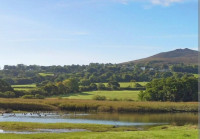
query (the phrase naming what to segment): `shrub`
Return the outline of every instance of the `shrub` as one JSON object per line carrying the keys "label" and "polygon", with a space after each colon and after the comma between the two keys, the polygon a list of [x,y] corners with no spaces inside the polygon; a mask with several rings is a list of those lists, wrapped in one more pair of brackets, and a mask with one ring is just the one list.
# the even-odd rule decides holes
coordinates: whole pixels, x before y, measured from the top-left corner
{"label": "shrub", "polygon": [[135,88],[143,87],[141,84],[137,83],[135,83],[134,85],[134,89]]}
{"label": "shrub", "polygon": [[97,85],[97,89],[100,90],[106,90],[106,88],[104,84],[102,83],[98,83]]}
{"label": "shrub", "polygon": [[43,95],[37,94],[35,96],[36,99],[44,99],[45,97]]}
{"label": "shrub", "polygon": [[4,94],[6,98],[14,98],[15,97],[15,93],[11,91],[6,91]]}
{"label": "shrub", "polygon": [[144,97],[148,97],[144,95],[146,95],[145,91],[140,91],[140,93],[138,95],[138,99],[142,101],[145,101],[147,99]]}
{"label": "shrub", "polygon": [[127,98],[125,99],[123,100],[125,101],[135,101],[133,99]]}
{"label": "shrub", "polygon": [[92,98],[95,100],[106,100],[106,97],[104,96],[96,95]]}
{"label": "shrub", "polygon": [[25,95],[21,97],[24,99],[34,99],[36,97],[33,95]]}
{"label": "shrub", "polygon": [[1,92],[0,93],[0,97],[4,98],[5,96],[5,94]]}
{"label": "shrub", "polygon": [[57,99],[60,100],[63,98],[60,96],[58,96]]}
{"label": "shrub", "polygon": [[120,99],[114,98],[108,100],[112,101],[120,101]]}

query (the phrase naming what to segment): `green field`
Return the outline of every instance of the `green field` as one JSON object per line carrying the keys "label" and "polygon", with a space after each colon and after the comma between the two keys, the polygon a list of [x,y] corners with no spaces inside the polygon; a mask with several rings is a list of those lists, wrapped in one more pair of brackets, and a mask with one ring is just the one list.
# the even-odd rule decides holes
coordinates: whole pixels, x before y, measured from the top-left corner
{"label": "green field", "polygon": [[193,73],[194,77],[198,78],[199,76],[199,74],[194,74]]}
{"label": "green field", "polygon": [[39,75],[44,77],[47,76],[54,76],[54,74],[52,73],[38,73]]}
{"label": "green field", "polygon": [[72,94],[72,93],[66,96],[64,96],[64,98],[75,99],[94,99],[92,98],[96,95],[105,96],[107,100],[111,100],[115,99],[120,100],[127,100],[129,99],[134,100],[138,100],[138,93],[141,91],[128,91],[124,90],[122,91],[96,91],[86,92],[76,93]]}
{"label": "green field", "polygon": [[0,138],[3,139],[47,139],[45,138],[52,139],[65,139],[63,138],[72,139],[103,139],[101,138],[108,139],[122,139],[120,138],[127,139],[174,139],[194,139],[198,138],[198,132],[197,125],[187,125],[181,126],[171,125],[167,125],[152,127],[148,129],[142,129],[140,132],[139,130],[134,128],[135,127],[117,127],[105,125],[82,124],[71,124],[67,123],[63,124],[58,123],[54,124],[50,124],[28,123],[6,122],[2,122],[1,124],[0,122],[0,128],[6,130],[22,130],[26,131],[43,128],[44,129],[86,129],[90,130],[85,132],[65,133],[50,133],[28,134],[0,134]]}
{"label": "green field", "polygon": [[13,88],[35,88],[36,86],[36,84],[28,84],[24,85],[12,85]]}
{"label": "green field", "polygon": [[25,85],[13,85],[11,86],[15,89],[13,90],[20,90],[29,91],[27,90],[35,89],[36,88],[36,84],[27,84]]}

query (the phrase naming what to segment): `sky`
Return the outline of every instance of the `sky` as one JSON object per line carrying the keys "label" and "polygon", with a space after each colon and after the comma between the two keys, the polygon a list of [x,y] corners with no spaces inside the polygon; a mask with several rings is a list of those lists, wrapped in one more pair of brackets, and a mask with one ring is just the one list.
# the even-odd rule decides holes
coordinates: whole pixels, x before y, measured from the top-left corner
{"label": "sky", "polygon": [[0,66],[21,64],[32,65],[56,65],[87,64],[96,62],[101,63],[119,63],[138,59],[150,56],[162,52],[183,48],[198,49],[198,0],[0,0]]}

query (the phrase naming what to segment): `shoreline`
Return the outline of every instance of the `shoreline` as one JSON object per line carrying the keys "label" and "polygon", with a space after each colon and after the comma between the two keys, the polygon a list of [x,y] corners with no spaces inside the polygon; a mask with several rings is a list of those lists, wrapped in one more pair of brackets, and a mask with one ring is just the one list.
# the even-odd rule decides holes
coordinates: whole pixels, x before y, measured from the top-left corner
{"label": "shoreline", "polygon": [[23,132],[30,131],[34,131],[38,129],[48,129],[52,130],[61,129],[85,129],[89,131],[74,132],[62,133],[45,133],[21,134],[5,133],[1,133],[0,136],[1,139],[13,138],[16,139],[37,138],[45,139],[46,138],[50,139],[59,138],[59,139],[64,138],[80,138],[80,137],[85,139],[88,138],[100,138],[109,139],[113,138],[117,139],[124,138],[136,138],[140,139],[147,138],[161,139],[159,138],[166,139],[172,138],[191,139],[198,138],[198,125],[185,125],[181,126],[173,125],[167,125],[157,126],[141,129],[143,128],[125,127],[118,127],[105,125],[85,124],[62,124],[58,123],[54,124],[29,123],[10,122],[0,122],[0,129],[16,132],[19,131]]}

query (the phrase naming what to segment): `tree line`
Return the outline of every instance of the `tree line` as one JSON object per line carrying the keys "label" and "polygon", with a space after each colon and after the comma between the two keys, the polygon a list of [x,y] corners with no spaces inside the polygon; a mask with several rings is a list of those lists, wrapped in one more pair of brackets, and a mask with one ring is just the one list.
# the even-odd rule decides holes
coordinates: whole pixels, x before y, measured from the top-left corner
{"label": "tree line", "polygon": [[[113,64],[106,64],[92,63],[88,65],[82,65],[60,66],[42,66],[32,65],[28,66],[21,64],[16,65],[18,66],[13,66],[5,65],[3,70],[0,70],[0,79],[3,79],[10,84],[14,85],[23,84],[32,84],[34,83],[39,84],[43,84],[46,82],[60,82],[70,78],[75,78],[79,81],[81,85],[85,86],[85,83],[88,87],[92,83],[102,83],[111,81],[124,82],[130,82],[132,79],[138,82],[143,81],[150,81],[155,78],[165,78],[169,77],[176,76],[180,78],[187,74],[191,76],[194,75],[190,73],[196,73],[197,66],[191,66],[181,65],[181,69],[179,65],[168,65],[164,64],[159,66],[148,63],[143,65],[139,64],[129,64],[125,65]],[[53,76],[41,76],[40,73],[53,73]],[[145,66],[145,70],[141,69]]]}

